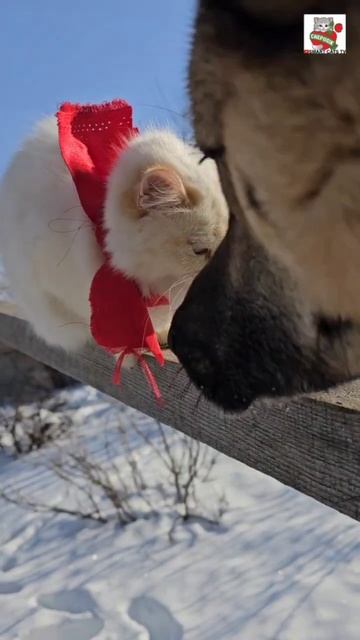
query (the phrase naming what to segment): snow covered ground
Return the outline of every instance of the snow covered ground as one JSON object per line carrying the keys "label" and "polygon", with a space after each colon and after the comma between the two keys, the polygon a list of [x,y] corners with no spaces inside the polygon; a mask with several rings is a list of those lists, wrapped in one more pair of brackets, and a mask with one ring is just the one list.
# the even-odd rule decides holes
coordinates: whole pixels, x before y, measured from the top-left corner
{"label": "snow covered ground", "polygon": [[10,290],[6,275],[5,274],[4,268],[0,258],[0,301],[3,302],[8,302],[13,301]]}
{"label": "snow covered ground", "polygon": [[[219,526],[212,526],[200,518],[177,526],[172,543],[168,535],[174,522],[175,512],[169,497],[153,492],[160,514],[142,518],[122,528],[113,517],[105,525],[63,514],[33,512],[0,500],[0,638],[27,640],[248,640],[360,640],[360,525],[281,484],[219,454],[211,480],[199,488],[200,502],[209,516],[215,513],[224,495],[228,505]],[[152,442],[157,443],[158,434],[153,421],[126,407],[113,403],[89,387],[73,387],[53,394],[52,402],[64,402],[61,411],[74,423],[69,436],[61,440],[59,446],[77,451],[84,447],[103,463],[104,445],[111,463],[126,467],[123,440],[119,437],[118,424],[126,426],[131,449],[152,487],[165,482],[164,468],[151,446],[137,435],[134,427],[143,429]],[[4,453],[0,453],[0,490],[46,504],[75,506],[67,487],[47,467],[59,447],[51,446],[17,459]]]}
{"label": "snow covered ground", "polygon": [[[5,639],[38,640],[227,640],[360,640],[360,525],[224,456],[219,456],[213,471],[213,479],[201,488],[201,501],[209,511],[225,493],[228,506],[219,526],[211,526],[201,519],[178,525],[171,543],[168,534],[174,520],[174,511],[169,502],[163,501],[161,514],[139,520],[122,528],[113,519],[104,524],[51,513],[34,513],[5,502],[0,503],[0,637]],[[110,457],[121,466],[124,453],[117,428],[119,423],[127,425],[132,449],[145,473],[153,480],[161,481],[163,470],[150,445],[136,435],[133,426],[139,425],[156,442],[154,423],[126,407],[113,404],[89,387],[74,387],[57,393],[65,403],[63,410],[73,419],[72,450],[84,446],[96,456],[102,456],[104,437],[110,445]],[[43,464],[54,454],[54,446],[18,459],[2,454],[0,460],[0,488],[53,504],[71,499],[60,481]],[[61,441],[61,447],[68,447],[66,439]]]}

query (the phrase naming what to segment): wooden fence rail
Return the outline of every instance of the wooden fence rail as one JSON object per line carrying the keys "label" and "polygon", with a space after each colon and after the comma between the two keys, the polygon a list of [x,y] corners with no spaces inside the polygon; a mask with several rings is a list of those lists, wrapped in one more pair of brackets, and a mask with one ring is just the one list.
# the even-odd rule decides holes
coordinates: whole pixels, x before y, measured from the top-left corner
{"label": "wooden fence rail", "polygon": [[176,362],[169,360],[163,369],[157,368],[157,377],[164,399],[164,407],[157,406],[140,370],[124,371],[122,387],[112,385],[113,360],[97,348],[91,345],[80,354],[70,354],[49,347],[35,336],[26,322],[13,314],[12,306],[0,305],[0,342],[100,390],[124,403],[209,445],[221,452],[246,464],[360,521],[360,385],[352,384],[328,394],[295,400],[256,404],[243,414],[235,416],[226,415],[198,396],[198,392],[189,386],[185,375]]}

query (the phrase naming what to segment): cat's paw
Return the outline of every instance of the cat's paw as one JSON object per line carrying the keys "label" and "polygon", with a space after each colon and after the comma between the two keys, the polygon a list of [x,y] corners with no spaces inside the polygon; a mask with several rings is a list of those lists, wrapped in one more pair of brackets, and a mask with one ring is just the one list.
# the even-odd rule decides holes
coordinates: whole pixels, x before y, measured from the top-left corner
{"label": "cat's paw", "polygon": [[123,361],[122,366],[123,368],[127,370],[131,370],[135,368],[138,362],[138,360],[136,357],[136,356],[129,354],[130,355],[126,355]]}
{"label": "cat's paw", "polygon": [[164,349],[168,348],[168,331],[169,333],[168,327],[167,329],[157,332],[157,337],[160,345],[162,349]]}

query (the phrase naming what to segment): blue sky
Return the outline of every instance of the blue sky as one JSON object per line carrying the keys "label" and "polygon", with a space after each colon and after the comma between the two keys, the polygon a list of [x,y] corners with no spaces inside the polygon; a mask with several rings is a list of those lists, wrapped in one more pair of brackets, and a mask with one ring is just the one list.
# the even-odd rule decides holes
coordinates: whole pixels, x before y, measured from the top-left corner
{"label": "blue sky", "polygon": [[136,123],[141,127],[149,123],[169,124],[182,132],[188,125],[183,115],[187,109],[186,90],[186,65],[190,42],[195,0],[39,0],[0,0],[0,71],[1,85],[0,118],[1,125],[0,174],[24,136],[38,119],[54,112],[61,101],[99,102],[119,97],[127,99],[134,107]]}

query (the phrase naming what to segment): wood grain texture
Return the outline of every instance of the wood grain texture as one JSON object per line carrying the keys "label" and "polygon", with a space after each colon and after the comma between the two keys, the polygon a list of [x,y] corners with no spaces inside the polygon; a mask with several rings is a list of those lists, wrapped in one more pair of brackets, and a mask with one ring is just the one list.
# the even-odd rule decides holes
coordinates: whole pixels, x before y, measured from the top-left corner
{"label": "wood grain texture", "polygon": [[311,398],[254,405],[245,413],[239,416],[227,416],[198,396],[198,392],[189,386],[186,376],[177,363],[170,362],[162,369],[149,359],[150,366],[155,370],[164,400],[164,406],[158,407],[146,385],[142,372],[137,369],[124,373],[122,387],[112,385],[113,360],[97,348],[91,345],[81,353],[69,354],[49,347],[35,336],[25,321],[5,314],[0,314],[0,341],[29,355],[81,381],[91,385],[132,407],[196,438],[222,452],[360,521],[360,412]]}

